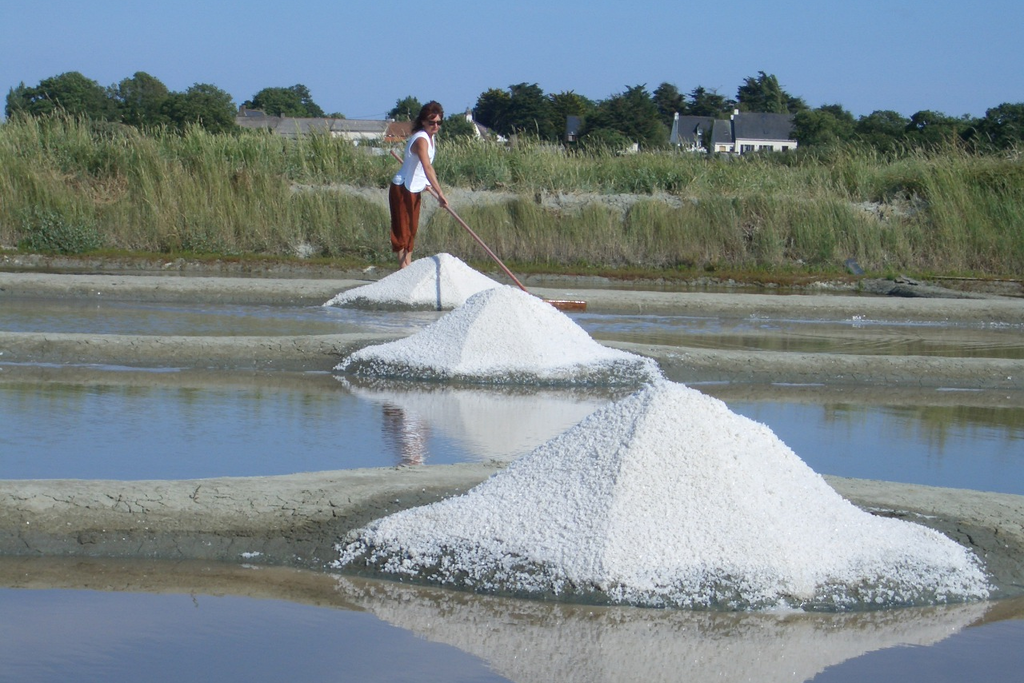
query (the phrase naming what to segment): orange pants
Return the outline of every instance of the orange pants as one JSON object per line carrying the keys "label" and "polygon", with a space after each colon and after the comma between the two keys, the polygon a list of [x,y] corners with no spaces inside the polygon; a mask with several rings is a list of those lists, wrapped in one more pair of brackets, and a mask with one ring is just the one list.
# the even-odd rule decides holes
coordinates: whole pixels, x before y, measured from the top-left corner
{"label": "orange pants", "polygon": [[421,194],[411,192],[402,185],[391,183],[389,191],[389,201],[391,217],[391,233],[390,238],[393,252],[398,252],[402,250],[409,252],[413,250],[418,224],[421,202]]}

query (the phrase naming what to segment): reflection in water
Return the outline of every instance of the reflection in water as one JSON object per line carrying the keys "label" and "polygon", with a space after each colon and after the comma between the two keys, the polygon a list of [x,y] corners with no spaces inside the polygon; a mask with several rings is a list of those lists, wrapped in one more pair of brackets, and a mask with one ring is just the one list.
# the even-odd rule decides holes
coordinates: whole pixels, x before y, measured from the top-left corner
{"label": "reflection in water", "polygon": [[872,651],[904,645],[930,645],[943,640],[982,618],[991,606],[981,603],[941,607],[850,613],[757,612],[737,613],[618,607],[607,608],[495,598],[396,583],[338,577],[338,590],[346,601],[360,605],[388,623],[407,629],[426,639],[454,646],[489,662],[496,671],[518,683],[559,681],[563,683],[632,680],[655,681],[806,681],[827,668]]}
{"label": "reflection in water", "polygon": [[395,453],[416,453],[420,465],[427,458],[423,435],[429,435],[434,430],[460,442],[473,459],[481,461],[495,460],[506,461],[522,456],[564,431],[598,409],[633,392],[630,388],[598,387],[575,388],[487,387],[337,376],[338,380],[355,396],[384,406],[385,423],[384,428]]}
{"label": "reflection in water", "polygon": [[503,680],[477,659],[449,646],[431,643],[384,622],[338,595],[333,577],[317,572],[215,563],[136,560],[0,557],[0,682],[64,683],[68,681],[175,683],[186,681],[415,681],[419,683],[499,683]]}
{"label": "reflection in water", "polygon": [[[265,476],[297,472],[395,465],[394,452],[382,439],[381,406],[386,403],[412,412],[431,427],[426,465],[493,460],[507,461],[525,454],[598,409],[631,393],[628,389],[591,388],[539,389],[361,381],[324,374],[219,372],[200,370],[161,371],[65,366],[19,366],[0,363],[0,478],[166,479],[223,476]],[[695,388],[725,401],[736,412],[766,424],[814,469],[822,474],[1024,494],[1024,397],[1019,392],[830,386],[703,384]]]}
{"label": "reflection in water", "polygon": [[[855,613],[730,613],[587,606],[508,599],[276,567],[245,567],[214,563],[42,558],[0,558],[0,680],[66,681],[297,680],[513,681],[520,683],[631,681],[807,681],[826,669],[858,657],[857,676],[843,678],[844,667],[832,668],[838,679],[928,683],[935,680],[1015,680],[1019,675],[1019,633],[1024,604],[1021,600]],[[940,659],[945,652],[899,645],[930,646],[960,633],[965,627],[982,625],[970,640],[945,659],[945,677],[891,676],[892,666],[906,668],[916,658]],[[979,662],[995,662],[995,676],[974,677]],[[983,635],[1002,625],[1009,635],[997,641]],[[888,649],[889,656],[881,660],[861,656]]]}
{"label": "reflection in water", "polygon": [[[337,383],[327,378],[305,377],[276,373],[265,377],[240,373],[207,377],[199,373],[149,373],[133,371],[94,371],[82,374],[82,382],[61,380],[70,370],[55,372],[56,381],[18,381],[10,368],[0,369],[0,479],[60,478],[105,479],[178,479],[229,476],[272,476],[298,472],[387,465],[378,427],[377,407],[339,390]],[[346,436],[339,448],[339,433]]]}
{"label": "reflection in water", "polygon": [[383,416],[382,423],[384,440],[394,455],[397,465],[421,465],[425,463],[427,456],[427,443],[430,433],[429,424],[421,419],[415,412],[403,410],[401,407],[385,402],[382,407]]}
{"label": "reflection in water", "polygon": [[[781,402],[724,397],[732,410],[767,425],[813,469],[819,473],[849,477],[1017,494],[1024,494],[1024,407],[1006,400],[1007,405],[921,405],[889,403],[893,398],[876,396],[873,402],[829,401],[824,395],[819,403],[797,401]],[[968,394],[957,393],[965,401],[976,398]]]}

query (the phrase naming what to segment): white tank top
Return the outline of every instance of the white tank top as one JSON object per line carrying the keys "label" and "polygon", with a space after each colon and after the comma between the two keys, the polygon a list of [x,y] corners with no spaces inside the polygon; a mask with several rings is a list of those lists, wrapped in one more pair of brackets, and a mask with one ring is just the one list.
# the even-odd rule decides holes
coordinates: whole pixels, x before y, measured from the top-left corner
{"label": "white tank top", "polygon": [[427,178],[422,165],[418,156],[412,152],[412,146],[418,138],[426,138],[428,147],[428,157],[432,165],[435,154],[435,146],[431,138],[426,131],[419,131],[409,138],[405,150],[402,167],[392,180],[393,184],[403,185],[412,193],[422,192],[428,184]]}

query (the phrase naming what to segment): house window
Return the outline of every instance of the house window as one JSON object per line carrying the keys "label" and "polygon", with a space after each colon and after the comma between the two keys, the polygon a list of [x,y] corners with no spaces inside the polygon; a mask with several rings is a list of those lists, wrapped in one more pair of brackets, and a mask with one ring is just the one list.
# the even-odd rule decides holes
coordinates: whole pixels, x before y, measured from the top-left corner
{"label": "house window", "polygon": [[753,152],[755,149],[754,145],[745,144],[740,146],[740,153],[742,154],[746,153]]}

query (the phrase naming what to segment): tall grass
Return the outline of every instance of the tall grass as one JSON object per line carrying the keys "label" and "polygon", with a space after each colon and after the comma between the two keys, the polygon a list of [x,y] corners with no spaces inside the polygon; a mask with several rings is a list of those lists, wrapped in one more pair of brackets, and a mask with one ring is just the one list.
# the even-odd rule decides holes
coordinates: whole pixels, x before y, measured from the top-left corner
{"label": "tall grass", "polygon": [[[349,147],[314,138],[292,143],[267,135],[217,136],[196,128],[182,136],[162,131],[143,133],[128,127],[104,127],[69,119],[27,119],[6,122],[0,129],[0,191],[5,199],[0,207],[0,244],[18,246],[40,228],[37,216],[46,215],[50,231],[88,225],[98,228],[102,248],[168,253],[287,254],[306,244],[323,255],[360,254],[374,251],[387,217],[383,208],[364,199],[333,190],[315,193],[295,191],[295,181],[320,182],[338,177],[351,166],[370,163]],[[52,251],[71,251],[65,248],[55,242]]]}
{"label": "tall grass", "polygon": [[[455,209],[499,255],[515,263],[557,267],[799,270],[838,271],[850,257],[872,272],[983,273],[1013,277],[1024,271],[1024,177],[1020,156],[978,156],[954,147],[936,151],[913,150],[886,156],[851,146],[736,159],[658,152],[622,156],[609,152],[582,153],[528,141],[509,146],[469,141],[443,143],[436,164],[445,187],[502,192],[489,198],[470,197]],[[397,164],[392,158],[323,135],[289,140],[265,134],[212,135],[196,127],[183,135],[66,119],[18,119],[0,125],[0,246],[67,253],[107,248],[139,252],[288,255],[299,251],[333,257],[349,255],[371,261],[390,258],[384,189]],[[421,253],[448,251],[468,259],[480,259],[479,249],[446,213],[436,212],[423,228],[419,242]],[[558,211],[548,199],[573,197]]]}

